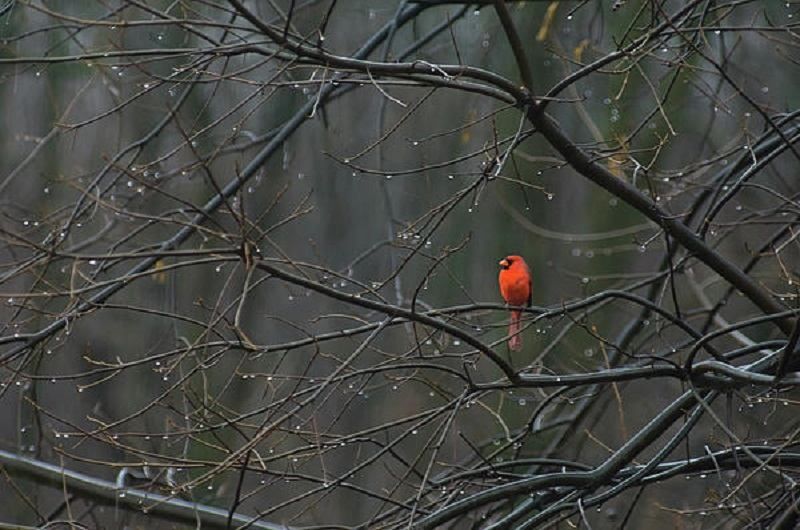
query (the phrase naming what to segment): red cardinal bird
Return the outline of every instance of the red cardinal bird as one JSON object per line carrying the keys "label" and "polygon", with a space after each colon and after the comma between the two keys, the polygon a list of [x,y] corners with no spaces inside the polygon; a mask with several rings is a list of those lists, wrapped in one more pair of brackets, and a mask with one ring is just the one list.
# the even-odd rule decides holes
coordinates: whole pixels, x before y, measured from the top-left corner
{"label": "red cardinal bird", "polygon": [[[531,306],[532,279],[530,270],[524,259],[517,255],[510,255],[499,261],[500,268],[499,277],[499,286],[501,294],[506,303],[513,306]],[[508,344],[511,351],[519,351],[522,347],[522,340],[520,332],[520,323],[521,311],[512,309],[509,330],[510,337]]]}

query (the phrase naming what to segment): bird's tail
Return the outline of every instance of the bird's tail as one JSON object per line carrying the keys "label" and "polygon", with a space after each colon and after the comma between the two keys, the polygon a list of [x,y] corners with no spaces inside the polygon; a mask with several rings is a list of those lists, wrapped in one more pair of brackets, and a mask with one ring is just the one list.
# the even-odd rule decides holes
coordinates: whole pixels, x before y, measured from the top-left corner
{"label": "bird's tail", "polygon": [[509,327],[509,335],[508,346],[511,351],[520,351],[522,348],[522,338],[520,333],[521,329],[520,321],[521,315],[521,311],[511,311],[511,321]]}

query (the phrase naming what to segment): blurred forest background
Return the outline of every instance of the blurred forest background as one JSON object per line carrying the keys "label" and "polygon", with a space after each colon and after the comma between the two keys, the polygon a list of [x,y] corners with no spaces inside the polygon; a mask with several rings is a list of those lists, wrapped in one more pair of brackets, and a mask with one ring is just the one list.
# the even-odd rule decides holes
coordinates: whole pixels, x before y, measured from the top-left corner
{"label": "blurred forest background", "polygon": [[[0,520],[2,527],[145,528],[794,528],[800,503],[797,348],[800,95],[798,88],[800,2],[734,0],[493,1],[220,0],[0,1],[0,331]],[[533,270],[533,306],[524,313],[523,351],[507,349],[508,313],[497,288],[498,261],[508,254],[522,254]]]}

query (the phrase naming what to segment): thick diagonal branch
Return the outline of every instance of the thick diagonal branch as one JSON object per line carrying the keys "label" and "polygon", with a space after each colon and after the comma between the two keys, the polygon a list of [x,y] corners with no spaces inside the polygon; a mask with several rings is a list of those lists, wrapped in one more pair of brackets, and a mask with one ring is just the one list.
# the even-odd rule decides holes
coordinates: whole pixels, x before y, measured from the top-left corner
{"label": "thick diagonal branch", "polygon": [[[733,263],[714,250],[681,221],[665,212],[651,199],[626,181],[615,176],[607,169],[591,159],[589,155],[568,138],[552,118],[537,107],[529,107],[528,114],[529,120],[545,138],[564,158],[573,169],[583,176],[624,201],[661,226],[678,242],[693,254],[699,260],[717,273],[743,294],[754,304],[766,313],[778,313],[786,309],[768,293],[765,289]],[[789,319],[776,320],[776,325],[788,336],[793,328]]]}

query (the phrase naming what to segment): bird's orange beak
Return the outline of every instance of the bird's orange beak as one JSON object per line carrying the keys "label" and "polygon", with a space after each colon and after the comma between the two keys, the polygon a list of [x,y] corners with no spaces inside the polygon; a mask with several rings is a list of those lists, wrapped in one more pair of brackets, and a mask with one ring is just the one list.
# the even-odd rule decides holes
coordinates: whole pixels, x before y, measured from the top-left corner
{"label": "bird's orange beak", "polygon": [[509,262],[505,259],[503,259],[499,261],[499,265],[503,268],[507,268],[509,266]]}

